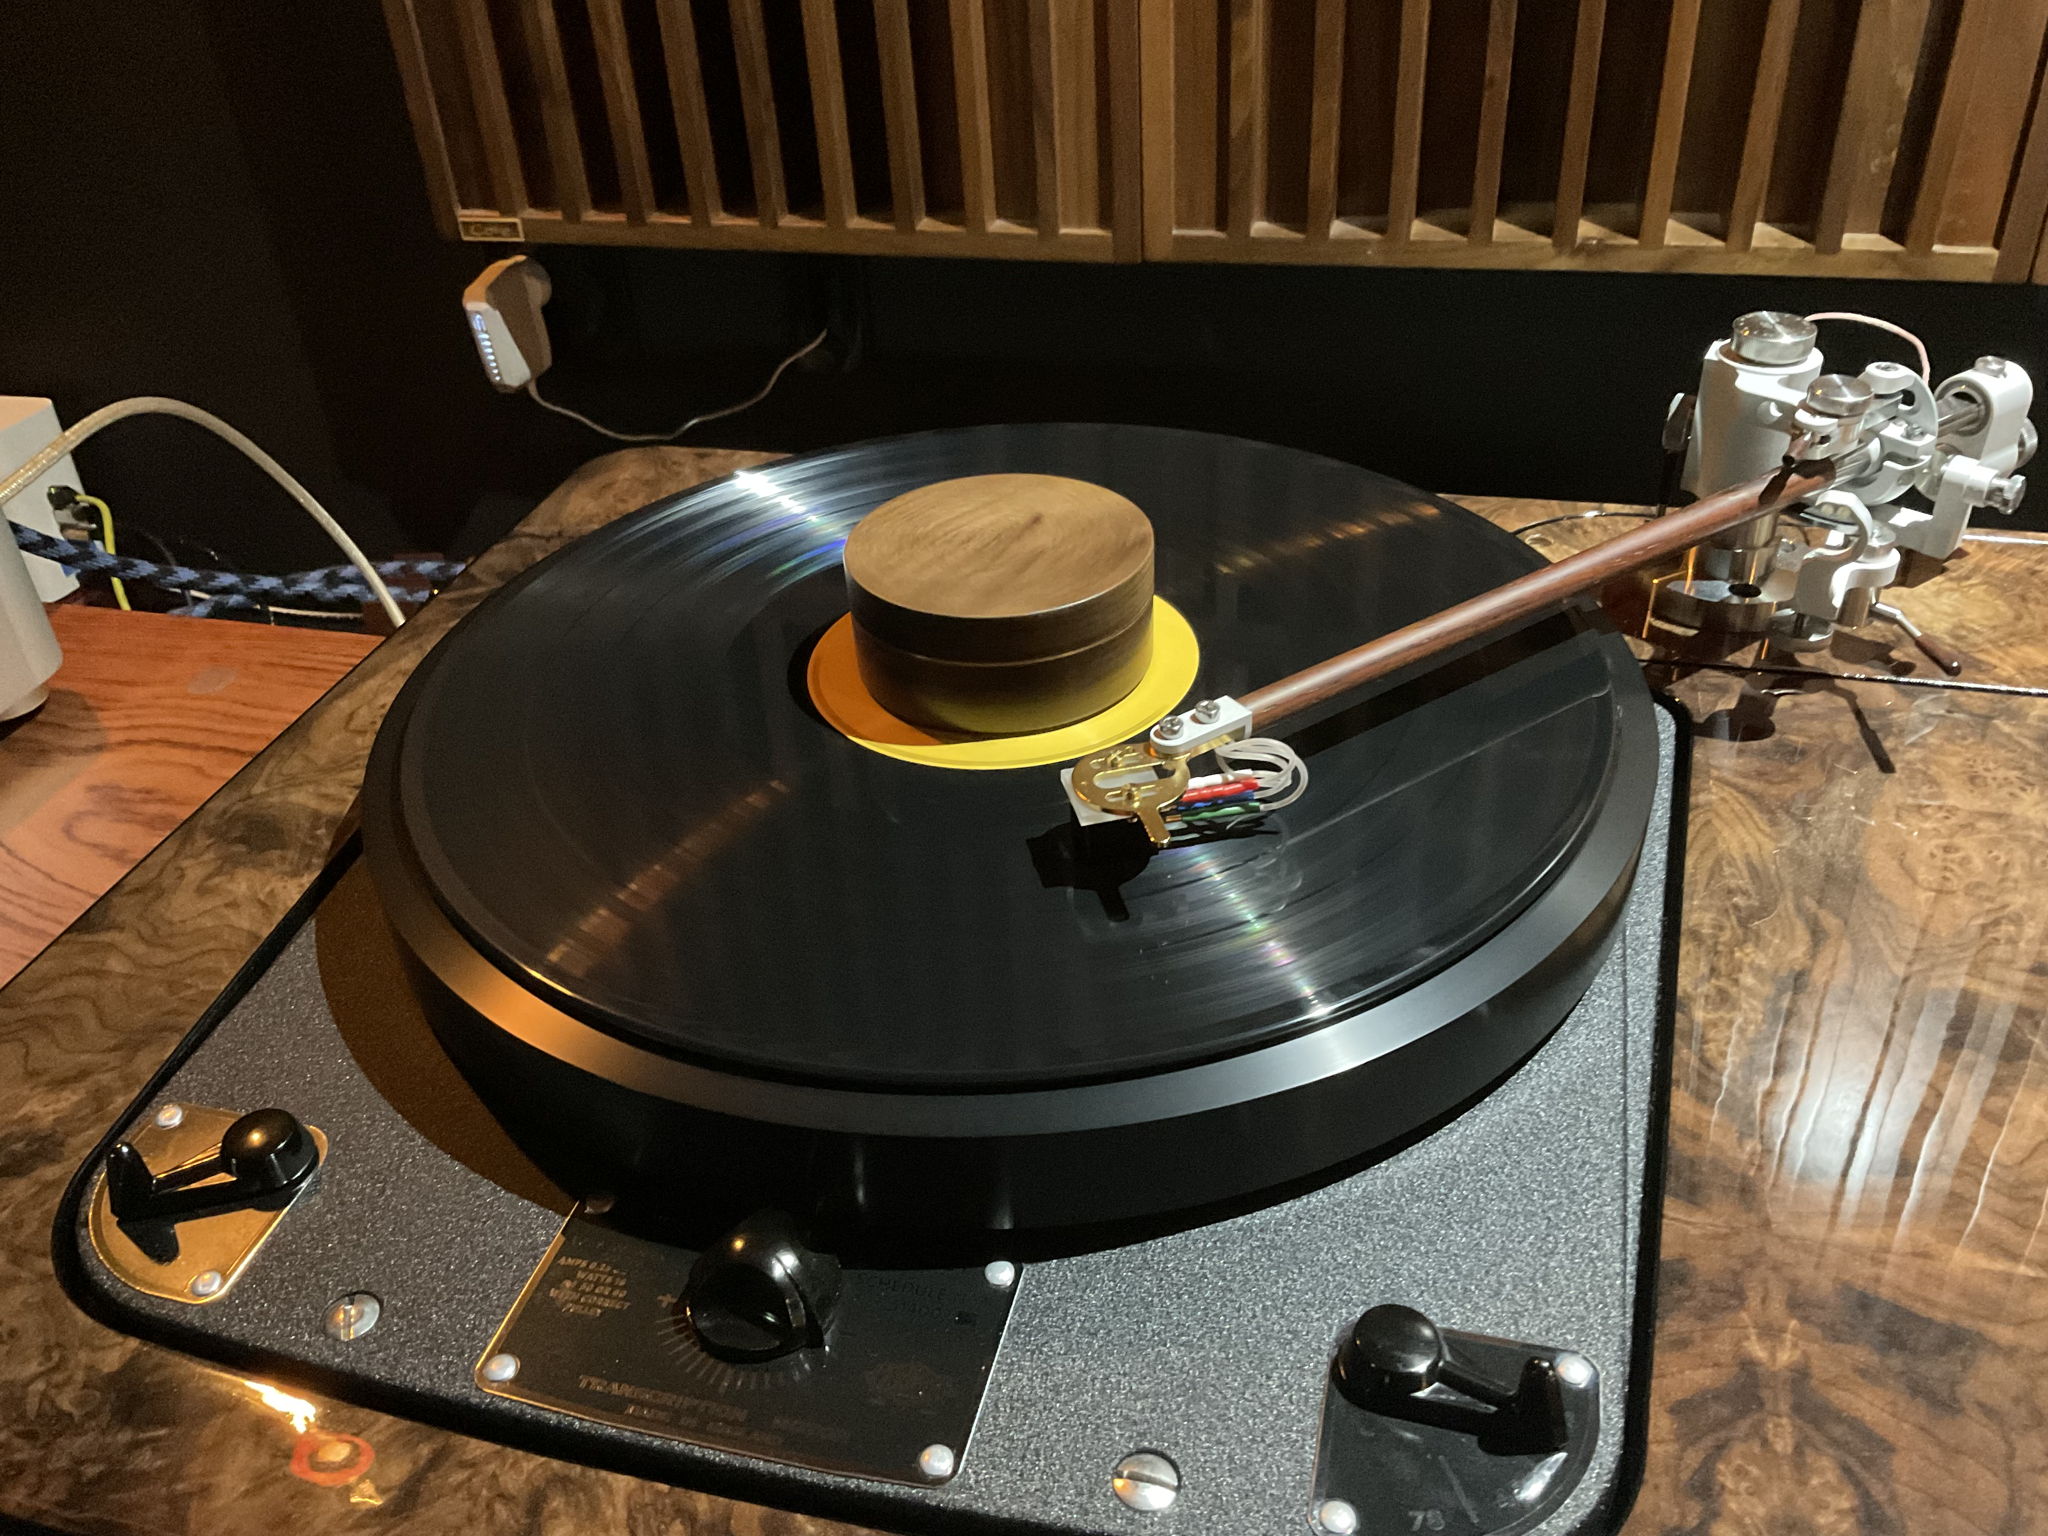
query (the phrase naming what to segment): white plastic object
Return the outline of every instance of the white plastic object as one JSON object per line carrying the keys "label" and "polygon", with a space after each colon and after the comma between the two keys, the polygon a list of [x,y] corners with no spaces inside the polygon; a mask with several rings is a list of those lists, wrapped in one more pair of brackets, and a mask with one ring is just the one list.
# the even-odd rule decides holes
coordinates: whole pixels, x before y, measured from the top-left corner
{"label": "white plastic object", "polygon": [[1157,753],[1186,757],[1209,750],[1219,743],[1238,740],[1250,734],[1252,719],[1250,711],[1234,698],[1224,695],[1203,701],[1193,708],[1168,717],[1151,731],[1149,739]]}
{"label": "white plastic object", "polygon": [[502,392],[515,392],[537,378],[551,366],[551,346],[541,310],[551,294],[551,281],[543,268],[531,258],[520,254],[492,263],[463,291],[464,310],[479,357],[493,385]]}
{"label": "white plastic object", "polygon": [[61,663],[61,651],[31,576],[26,558],[9,539],[0,551],[0,720],[11,720],[39,706],[47,696],[46,685]]}
{"label": "white plastic object", "polygon": [[[61,425],[52,400],[38,397],[0,396],[0,477],[23,465],[37,450],[61,433]],[[48,499],[49,488],[60,484],[84,490],[72,459],[66,454],[26,486],[7,511],[11,519],[56,537],[61,527]],[[28,567],[35,590],[43,602],[51,602],[75,592],[78,582],[64,567],[44,558],[28,558]]]}
{"label": "white plastic object", "polygon": [[1696,495],[1704,495],[1772,471],[1784,461],[1789,442],[1787,421],[1824,365],[1821,352],[1813,348],[1798,362],[1780,365],[1749,362],[1735,355],[1726,339],[1711,343],[1703,357],[1692,432],[1682,484]]}

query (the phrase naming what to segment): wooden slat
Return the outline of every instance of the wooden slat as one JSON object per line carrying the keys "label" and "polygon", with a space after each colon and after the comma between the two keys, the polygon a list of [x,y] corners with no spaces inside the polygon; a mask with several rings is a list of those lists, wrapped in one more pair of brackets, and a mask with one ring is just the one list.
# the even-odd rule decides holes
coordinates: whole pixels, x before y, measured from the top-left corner
{"label": "wooden slat", "polygon": [[2048,224],[2048,101],[2037,97],[1999,240],[1998,258],[1993,275],[1995,282],[2025,282],[2043,245],[2044,224]]}
{"label": "wooden slat", "polygon": [[1498,210],[1501,169],[1504,153],[1518,0],[1491,0],[1468,235],[1471,244],[1492,244]]}
{"label": "wooden slat", "polygon": [[655,0],[673,115],[682,159],[691,220],[707,228],[724,213],[708,112],[703,91],[702,72],[691,0]]}
{"label": "wooden slat", "polygon": [[2015,172],[2023,153],[2030,110],[2048,31],[2048,0],[1993,0],[1988,47],[1980,54],[1958,150],[1942,203],[1942,216],[1934,239],[1937,246],[1987,246],[1997,243]]}
{"label": "wooden slat", "polygon": [[1552,244],[1560,253],[1576,248],[1583,211],[1605,24],[1606,0],[1579,0],[1565,120],[1561,137],[1560,170],[1553,219]]}
{"label": "wooden slat", "polygon": [[520,0],[521,23],[536,79],[543,132],[549,158],[557,204],[565,218],[579,220],[589,216],[591,205],[586,169],[564,61],[555,0]]}
{"label": "wooden slat", "polygon": [[1058,86],[1058,111],[1055,117],[1057,150],[1061,171],[1061,220],[1064,228],[1104,226],[1100,135],[1108,131],[1108,123],[1099,121],[1097,27],[1105,25],[1097,0],[1052,0],[1054,73]]}
{"label": "wooden slat", "polygon": [[1109,159],[1111,182],[1104,201],[1118,260],[1137,261],[1143,253],[1145,207],[1142,180],[1143,170],[1144,94],[1140,0],[1108,0],[1108,90],[1111,140]]}
{"label": "wooden slat", "polygon": [[1904,120],[1918,70],[1922,38],[1927,25],[1930,0],[1864,0],[1858,11],[1855,37],[1814,239],[1815,252],[1826,257],[1840,253],[1847,233],[1877,233],[1901,141]]}
{"label": "wooden slat", "polygon": [[988,231],[996,215],[985,11],[982,0],[949,0],[965,223],[970,231]]}
{"label": "wooden slat", "polygon": [[802,21],[826,223],[838,228],[847,228],[857,213],[843,74],[838,38],[835,0],[803,0]]}
{"label": "wooden slat", "polygon": [[906,232],[914,232],[926,217],[926,200],[908,0],[875,0],[876,28],[885,121],[889,150],[895,227]]}
{"label": "wooden slat", "polygon": [[1929,255],[1936,244],[1945,199],[1962,144],[1969,106],[1984,50],[1995,45],[1992,0],[1962,0],[1962,11],[1908,227],[1906,245],[1910,254]]}
{"label": "wooden slat", "polygon": [[1341,110],[1347,6],[1346,0],[1317,0],[1315,23],[1306,186],[1305,234],[1312,241],[1329,240],[1335,222],[1341,134]]}
{"label": "wooden slat", "polygon": [[588,0],[598,71],[619,174],[622,204],[629,219],[644,224],[655,211],[655,199],[642,122],[632,68],[630,48],[619,0]]}
{"label": "wooden slat", "polygon": [[1800,6],[1799,0],[1770,0],[1736,181],[1727,221],[1726,244],[1731,251],[1748,251],[1753,244],[1756,225],[1762,217],[1791,63]]}
{"label": "wooden slat", "polygon": [[770,228],[779,225],[788,214],[786,186],[764,18],[759,0],[728,0],[743,112],[760,222]]}
{"label": "wooden slat", "polygon": [[1401,30],[1393,124],[1386,241],[1395,248],[1408,244],[1417,212],[1422,125],[1427,58],[1430,0],[1402,0]]}
{"label": "wooden slat", "polygon": [[498,212],[515,218],[525,212],[528,202],[518,152],[517,140],[505,93],[501,67],[484,0],[455,0],[455,13],[464,62],[475,107],[480,140]]}
{"label": "wooden slat", "polygon": [[1068,203],[1071,196],[1063,177],[1060,134],[1063,115],[1061,66],[1053,0],[1029,0],[1029,55],[1031,80],[1036,219],[1040,237],[1056,239],[1069,221]]}
{"label": "wooden slat", "polygon": [[1267,0],[1231,0],[1227,152],[1229,157],[1227,231],[1233,238],[1250,239],[1253,225],[1264,220],[1267,188],[1269,115],[1266,53],[1268,34]]}
{"label": "wooden slat", "polygon": [[1702,0],[1674,0],[1669,24],[1661,84],[1637,243],[1647,247],[1664,246],[1672,202]]}
{"label": "wooden slat", "polygon": [[457,217],[461,202],[438,108],[435,100],[413,0],[385,0],[384,7],[405,99],[427,184],[428,200],[438,233],[449,240],[458,237]]}
{"label": "wooden slat", "polygon": [[1139,151],[1142,166],[1143,234],[1142,256],[1149,260],[1169,260],[1173,251],[1176,222],[1176,55],[1175,0],[1137,0],[1140,59],[1141,133]]}

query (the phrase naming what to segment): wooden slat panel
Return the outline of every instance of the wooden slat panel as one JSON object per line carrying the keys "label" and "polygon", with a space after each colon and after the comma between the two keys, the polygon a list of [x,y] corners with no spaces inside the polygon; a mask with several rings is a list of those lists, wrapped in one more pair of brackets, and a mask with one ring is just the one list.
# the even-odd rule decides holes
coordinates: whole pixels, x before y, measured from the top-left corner
{"label": "wooden slat panel", "polygon": [[1253,225],[1265,219],[1269,119],[1266,62],[1268,31],[1267,0],[1231,0],[1228,100],[1228,147],[1229,164],[1227,230],[1234,238],[1250,239]]}
{"label": "wooden slat panel", "polygon": [[691,0],[655,0],[669,90],[692,221],[708,228],[724,212],[708,113],[703,92],[701,64]]}
{"label": "wooden slat panel", "polygon": [[1140,58],[1142,198],[1143,202],[1143,257],[1153,260],[1167,260],[1173,253],[1177,206],[1176,79],[1177,48],[1175,0],[1137,0]]}
{"label": "wooden slat panel", "polygon": [[1962,0],[1962,11],[1934,125],[1915,198],[1906,238],[1907,251],[1920,256],[1931,252],[1936,242],[1946,195],[1962,142],[1969,105],[1985,50],[1994,45],[1992,0]]}
{"label": "wooden slat panel", "polygon": [[926,217],[926,200],[908,0],[874,0],[885,121],[890,157],[892,196],[896,228],[907,232],[916,230]]}
{"label": "wooden slat panel", "polygon": [[1640,245],[1651,247],[1664,246],[1670,215],[1702,0],[1673,0],[1638,239]]}
{"label": "wooden slat panel", "polygon": [[835,227],[846,228],[857,213],[843,74],[838,38],[835,0],[803,0],[802,20],[826,222]]}
{"label": "wooden slat panel", "polygon": [[525,211],[528,201],[518,153],[517,139],[505,93],[501,67],[484,0],[455,0],[455,12],[465,65],[475,105],[482,147],[499,213],[517,217]]}
{"label": "wooden slat panel", "polygon": [[1172,19],[1170,34],[1170,67],[1177,86],[1169,128],[1175,154],[1170,167],[1174,192],[1173,212],[1176,228],[1220,232],[1226,219],[1223,165],[1227,157],[1220,121],[1225,112],[1227,91],[1219,88],[1222,55],[1219,51],[1220,0],[1168,0]]}
{"label": "wooden slat panel", "polygon": [[1606,0],[1579,0],[1565,119],[1561,140],[1559,180],[1554,209],[1552,244],[1560,252],[1575,249],[1583,213],[1606,14]]}
{"label": "wooden slat panel", "polygon": [[1041,237],[1056,237],[1071,221],[1072,190],[1063,175],[1060,135],[1064,113],[1061,44],[1056,34],[1062,22],[1072,18],[1055,16],[1054,0],[1031,0],[1029,15],[1029,47],[1037,223]]}
{"label": "wooden slat panel", "polygon": [[1052,0],[1055,79],[1059,83],[1056,142],[1061,168],[1062,224],[1069,228],[1101,227],[1104,222],[1100,136],[1109,126],[1098,120],[1097,27],[1105,23],[1098,15],[1098,0]]}
{"label": "wooden slat panel", "polygon": [[1111,141],[1109,159],[1111,186],[1104,201],[1119,261],[1136,261],[1143,255],[1145,209],[1142,180],[1145,84],[1143,78],[1140,0],[1108,0],[1108,88]]}
{"label": "wooden slat panel", "polygon": [[1930,0],[1864,0],[1859,9],[1852,53],[1814,241],[1817,255],[1839,254],[1847,233],[1875,233],[1879,229],[1919,63],[1923,35],[1927,26]]}
{"label": "wooden slat panel", "polygon": [[1484,68],[1468,240],[1478,245],[1493,242],[1499,199],[1500,178],[1505,142],[1518,0],[1491,0]]}
{"label": "wooden slat panel", "polygon": [[1317,0],[1314,39],[1314,61],[1308,144],[1307,192],[1305,224],[1307,237],[1312,241],[1329,239],[1336,219],[1337,187],[1341,141],[1341,115],[1347,0]]}
{"label": "wooden slat panel", "polygon": [[2048,101],[2036,100],[2004,224],[1999,235],[1999,252],[1993,276],[1996,282],[2025,282],[2043,245],[2044,223],[2048,223]]}
{"label": "wooden slat panel", "polygon": [[385,0],[384,8],[406,103],[427,184],[428,200],[438,233],[449,239],[456,238],[460,199],[443,127],[435,100],[413,0]]}
{"label": "wooden slat panel", "polygon": [[735,54],[759,218],[765,226],[780,225],[789,211],[765,25],[759,0],[729,0]]}
{"label": "wooden slat panel", "polygon": [[2048,33],[2048,0],[1994,0],[1990,43],[1981,55],[1965,118],[1960,146],[1943,200],[1943,214],[1935,236],[1937,245],[1981,246],[1996,243],[2016,168],[2022,155],[2044,38]]}
{"label": "wooden slat panel", "polygon": [[1389,206],[1386,241],[1395,248],[1408,244],[1417,212],[1422,127],[1427,58],[1430,0],[1402,0],[1401,25],[1389,182]]}
{"label": "wooden slat panel", "polygon": [[565,218],[582,219],[590,214],[591,204],[581,142],[570,93],[554,0],[520,0],[521,22],[538,89],[541,119],[558,206]]}
{"label": "wooden slat panel", "polygon": [[643,223],[655,212],[655,200],[627,35],[619,0],[588,0],[595,50],[604,103],[618,167],[622,201],[628,218]]}
{"label": "wooden slat panel", "polygon": [[972,231],[988,231],[996,215],[985,11],[982,0],[950,0],[955,88],[960,142],[965,226]]}
{"label": "wooden slat panel", "polygon": [[1725,241],[1731,251],[1746,251],[1752,247],[1756,225],[1762,216],[1791,63],[1799,10],[1799,0],[1770,0],[1736,182],[1728,217]]}

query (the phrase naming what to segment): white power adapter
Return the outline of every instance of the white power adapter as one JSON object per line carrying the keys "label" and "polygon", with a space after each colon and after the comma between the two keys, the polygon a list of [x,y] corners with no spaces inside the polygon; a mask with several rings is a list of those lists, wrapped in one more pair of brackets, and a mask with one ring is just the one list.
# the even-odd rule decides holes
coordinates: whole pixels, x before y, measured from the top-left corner
{"label": "white power adapter", "polygon": [[470,331],[487,374],[497,390],[510,393],[523,387],[550,368],[552,357],[547,328],[541,312],[551,293],[551,281],[543,268],[531,258],[520,254],[492,263],[464,291],[463,302]]}

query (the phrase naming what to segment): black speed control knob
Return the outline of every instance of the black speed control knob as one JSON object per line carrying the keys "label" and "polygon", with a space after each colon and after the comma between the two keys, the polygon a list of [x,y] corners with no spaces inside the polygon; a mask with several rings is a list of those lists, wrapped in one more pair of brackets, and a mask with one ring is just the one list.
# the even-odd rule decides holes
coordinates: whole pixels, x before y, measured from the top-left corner
{"label": "black speed control knob", "polygon": [[797,1239],[792,1222],[779,1212],[763,1212],[747,1219],[695,1261],[686,1284],[683,1309],[694,1336],[709,1354],[732,1363],[759,1363],[824,1344],[840,1289],[840,1267],[830,1256],[812,1252]]}
{"label": "black speed control knob", "polygon": [[1389,1304],[1372,1307],[1357,1319],[1338,1353],[1335,1372],[1345,1395],[1362,1404],[1390,1396],[1401,1397],[1418,1394],[1436,1382],[1445,1360],[1445,1339],[1436,1324],[1423,1313],[1405,1306]]}
{"label": "black speed control knob", "polygon": [[314,1141],[296,1117],[280,1108],[264,1108],[244,1115],[232,1123],[222,1138],[219,1155],[222,1167],[229,1175],[252,1191],[272,1192],[288,1189],[304,1178],[319,1158]]}

